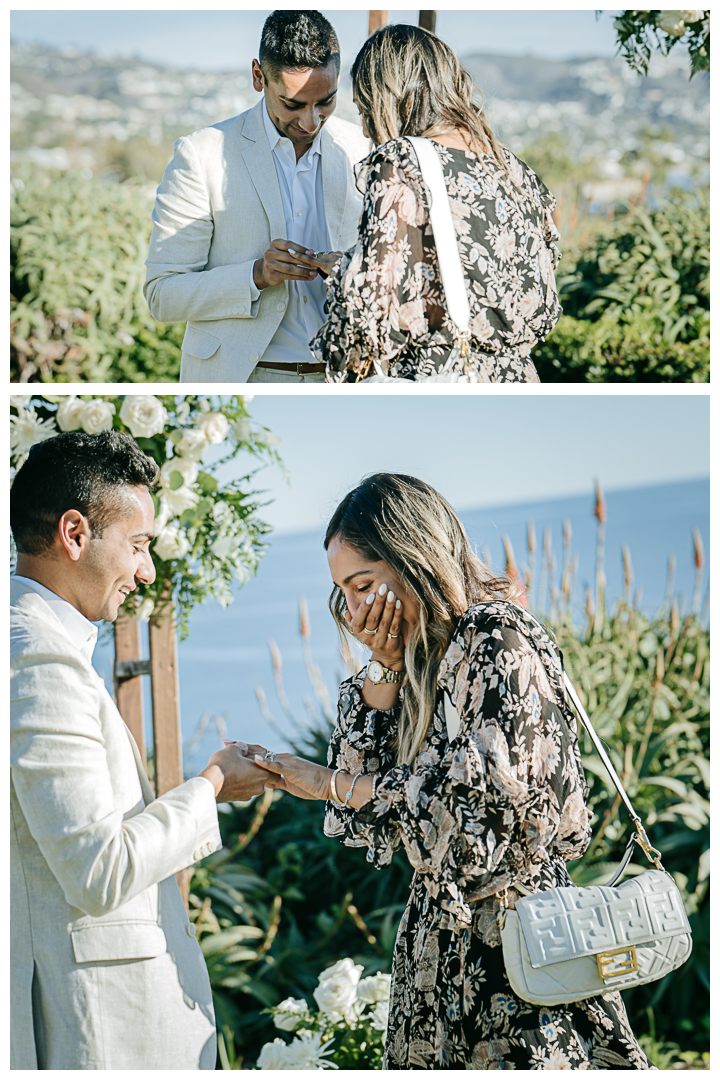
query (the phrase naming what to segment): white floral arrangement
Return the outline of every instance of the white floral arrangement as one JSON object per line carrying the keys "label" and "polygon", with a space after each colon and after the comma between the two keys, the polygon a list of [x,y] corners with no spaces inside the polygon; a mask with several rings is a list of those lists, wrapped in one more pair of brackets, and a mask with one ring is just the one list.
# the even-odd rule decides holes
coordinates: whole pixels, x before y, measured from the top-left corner
{"label": "white floral arrangement", "polygon": [[304,999],[289,998],[267,1012],[272,1013],[277,1029],[294,1035],[290,1044],[282,1038],[276,1038],[262,1047],[255,1068],[266,1070],[336,1069],[380,1069],[387,1027],[391,976],[382,972],[362,979],[363,966],[348,958],[344,958],[322,972],[313,995],[318,1008],[312,1012]]}
{"label": "white floral arrangement", "polygon": [[[153,496],[156,514],[152,554],[158,572],[154,585],[140,585],[123,609],[145,621],[172,596],[181,635],[187,633],[187,618],[194,605],[212,596],[224,607],[233,600],[232,582],[244,583],[256,569],[266,546],[262,540],[270,527],[256,516],[259,506],[248,487],[252,471],[221,486],[214,473],[243,450],[265,463],[280,461],[276,448],[280,441],[269,429],[253,424],[246,408],[253,395],[217,398],[193,395],[100,395],[34,394],[11,396],[10,436],[12,473],[21,466],[32,446],[61,432],[81,430],[91,434],[113,429],[127,431],[160,467],[160,484]],[[211,447],[222,447],[210,465],[203,462]]]}

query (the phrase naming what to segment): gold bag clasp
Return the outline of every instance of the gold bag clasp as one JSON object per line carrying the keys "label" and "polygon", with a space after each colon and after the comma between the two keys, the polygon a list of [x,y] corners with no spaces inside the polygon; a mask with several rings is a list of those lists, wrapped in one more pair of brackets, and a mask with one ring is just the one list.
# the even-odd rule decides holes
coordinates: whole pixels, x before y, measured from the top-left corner
{"label": "gold bag clasp", "polygon": [[603,981],[623,975],[638,971],[638,967],[635,946],[627,946],[622,948],[597,954],[596,958],[599,976]]}

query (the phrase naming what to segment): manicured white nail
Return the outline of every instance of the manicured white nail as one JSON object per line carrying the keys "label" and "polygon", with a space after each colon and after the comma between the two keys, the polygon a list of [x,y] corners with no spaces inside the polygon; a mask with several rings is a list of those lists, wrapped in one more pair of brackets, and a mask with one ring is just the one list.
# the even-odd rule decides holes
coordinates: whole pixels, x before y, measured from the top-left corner
{"label": "manicured white nail", "polygon": [[380,596],[384,596],[387,591],[387,585],[383,583],[378,589],[378,593]]}
{"label": "manicured white nail", "polygon": [[370,593],[372,594],[369,594],[366,600],[366,605],[371,605],[374,601],[375,597],[375,593]]}
{"label": "manicured white nail", "polygon": [[395,599],[394,594],[391,590],[388,594],[387,598],[387,602],[391,603]]}
{"label": "manicured white nail", "polygon": [[400,609],[402,605],[400,600],[397,600],[395,605],[396,609]]}

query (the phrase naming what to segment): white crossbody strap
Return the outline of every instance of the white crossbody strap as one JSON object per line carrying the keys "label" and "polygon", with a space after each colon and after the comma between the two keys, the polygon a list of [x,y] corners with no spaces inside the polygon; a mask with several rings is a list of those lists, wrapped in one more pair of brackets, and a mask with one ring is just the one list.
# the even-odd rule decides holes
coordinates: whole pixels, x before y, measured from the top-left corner
{"label": "white crossbody strap", "polygon": [[431,140],[418,137],[407,137],[415,150],[426,187],[428,191],[430,219],[434,235],[440,271],[446,298],[448,313],[460,332],[469,334],[470,309],[451,211],[441,163]]}

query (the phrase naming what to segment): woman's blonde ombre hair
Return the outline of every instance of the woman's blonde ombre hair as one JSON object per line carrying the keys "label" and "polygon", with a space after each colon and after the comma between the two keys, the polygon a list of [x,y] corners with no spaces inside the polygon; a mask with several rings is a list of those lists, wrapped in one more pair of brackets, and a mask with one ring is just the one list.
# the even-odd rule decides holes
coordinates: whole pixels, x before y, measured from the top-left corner
{"label": "woman's blonde ombre hair", "polygon": [[502,171],[507,173],[507,165],[498,143],[479,106],[472,101],[474,87],[471,76],[461,65],[452,49],[433,34],[418,27],[398,23],[376,31],[365,43],[354,61],[351,72],[354,97],[374,145],[380,145],[399,136],[434,137],[457,127],[468,134],[472,150],[478,154],[487,149]]}
{"label": "woman's blonde ombre hair", "polygon": [[[328,525],[324,542],[326,550],[335,538],[342,540],[370,562],[386,562],[418,606],[419,619],[410,636],[405,652],[406,671],[397,745],[398,762],[412,764],[426,736],[434,714],[439,666],[449,645],[460,617],[476,602],[495,599],[515,600],[516,588],[508,577],[494,577],[474,552],[454,510],[439,493],[419,479],[406,475],[379,473],[368,477],[342,500]],[[335,586],[329,599],[330,609],[342,635],[350,636],[344,616],[346,603],[342,588]]]}

